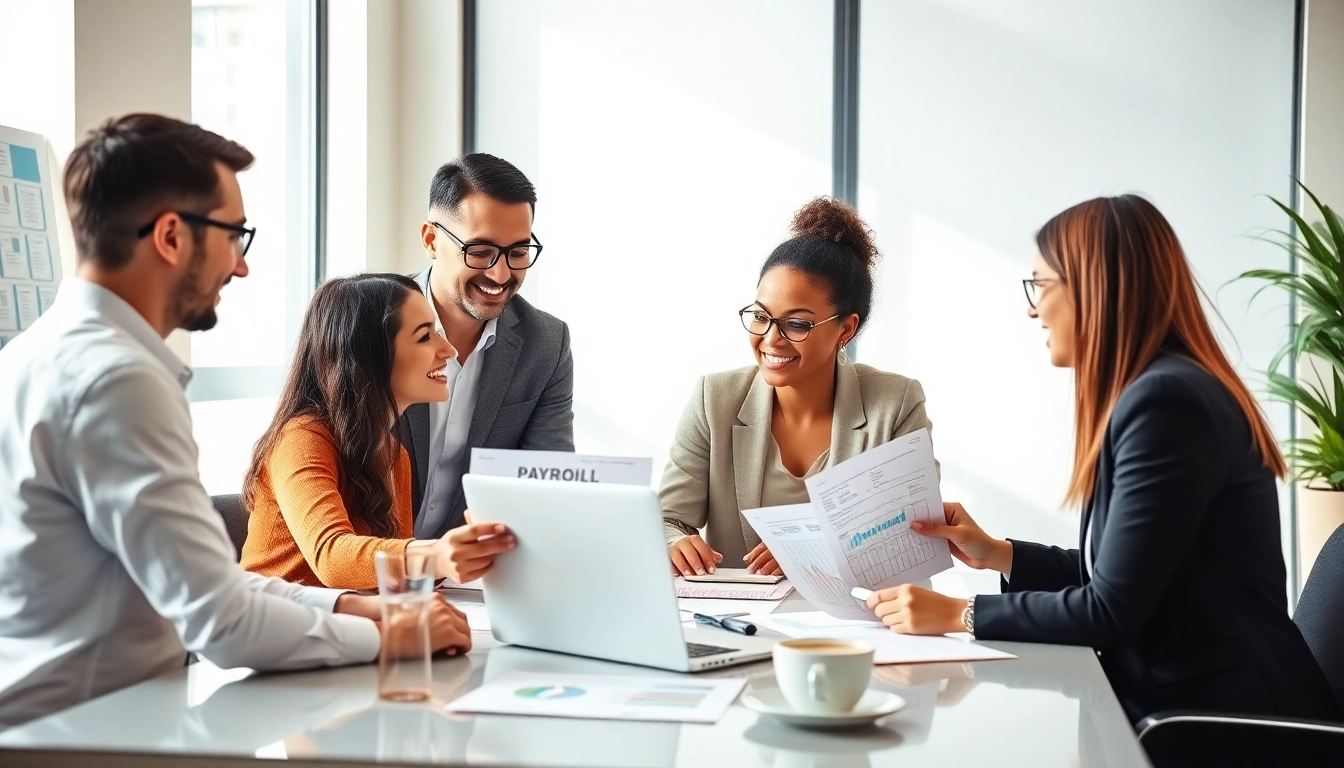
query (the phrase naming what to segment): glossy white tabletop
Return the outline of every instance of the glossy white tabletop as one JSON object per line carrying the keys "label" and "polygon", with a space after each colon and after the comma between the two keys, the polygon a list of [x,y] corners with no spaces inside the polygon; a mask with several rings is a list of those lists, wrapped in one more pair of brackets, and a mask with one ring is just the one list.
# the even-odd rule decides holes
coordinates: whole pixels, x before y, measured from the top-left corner
{"label": "glossy white tabletop", "polygon": [[[866,768],[881,766],[1147,766],[1147,761],[1092,651],[1088,648],[991,642],[1019,659],[960,664],[884,666],[875,668],[871,688],[898,692],[909,704],[902,710],[862,730],[827,733],[782,726],[735,703],[719,724],[703,725],[449,714],[442,705],[487,680],[515,670],[651,676],[671,673],[503,646],[481,632],[469,657],[435,662],[432,701],[422,704],[385,704],[376,698],[376,667],[371,665],[286,674],[259,674],[200,663],[0,734],[0,747],[56,748],[184,754],[486,765],[586,766],[734,766]],[[770,663],[763,662],[707,674],[748,678],[748,687],[775,687]],[[809,609],[796,596],[781,606],[780,611]]]}

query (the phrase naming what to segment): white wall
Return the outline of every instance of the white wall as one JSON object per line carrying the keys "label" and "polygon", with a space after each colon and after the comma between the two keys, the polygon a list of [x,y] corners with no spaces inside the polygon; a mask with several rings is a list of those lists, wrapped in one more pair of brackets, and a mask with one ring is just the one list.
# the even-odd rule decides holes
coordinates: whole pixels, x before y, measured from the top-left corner
{"label": "white wall", "polygon": [[[1227,324],[1214,323],[1228,354],[1254,389],[1288,329],[1286,302],[1247,303],[1255,286],[1226,283],[1247,268],[1287,264],[1282,252],[1246,237],[1262,227],[1283,227],[1285,220],[1262,195],[1287,199],[1291,169],[1293,6],[1292,0],[1137,0],[1106,4],[1051,0],[1012,4],[971,0],[931,0],[919,3],[865,3],[861,49],[860,203],[886,254],[877,313],[858,353],[867,362],[917,377],[924,383],[943,471],[945,498],[960,498],[992,533],[1076,545],[1077,519],[1058,510],[1072,465],[1072,380],[1069,372],[1050,367],[1039,324],[1029,319],[1020,280],[1030,275],[1036,230],[1052,215],[1087,198],[1133,192],[1145,194],[1171,220],[1201,283]],[[1266,406],[1277,434],[1287,436],[1289,412],[1283,405]]]}
{"label": "white wall", "polygon": [[579,451],[654,457],[657,480],[679,417],[699,375],[754,363],[736,312],[754,300],[759,266],[785,237],[792,214],[812,197],[831,191],[831,0],[780,3],[704,0],[674,3],[549,2],[545,0],[494,0],[480,4],[477,149],[503,157],[518,166],[538,187],[535,233],[546,248],[521,289],[530,302],[570,323],[575,367],[575,439]]}

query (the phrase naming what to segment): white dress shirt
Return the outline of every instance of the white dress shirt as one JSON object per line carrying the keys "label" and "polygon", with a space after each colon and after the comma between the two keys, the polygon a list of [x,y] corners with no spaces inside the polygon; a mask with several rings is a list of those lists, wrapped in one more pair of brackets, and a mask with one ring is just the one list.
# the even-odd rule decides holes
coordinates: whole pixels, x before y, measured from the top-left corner
{"label": "white dress shirt", "polygon": [[[460,485],[461,469],[465,456],[470,428],[475,408],[485,353],[495,342],[497,319],[486,321],[479,341],[463,366],[456,355],[446,366],[449,395],[447,402],[429,403],[430,423],[428,468],[425,489],[415,527],[416,538],[427,538],[442,525],[449,514]],[[445,336],[441,323],[436,316],[436,330]],[[433,307],[434,301],[427,285],[426,296]]]}
{"label": "white dress shirt", "polygon": [[53,307],[0,353],[0,639],[0,727],[32,719],[180,667],[189,649],[222,667],[284,669],[370,661],[378,654],[379,632],[368,619],[330,613],[339,591],[304,587],[247,573],[239,567],[225,527],[199,480],[190,413],[183,389],[191,374],[138,312],[113,293],[88,281],[67,278]]}

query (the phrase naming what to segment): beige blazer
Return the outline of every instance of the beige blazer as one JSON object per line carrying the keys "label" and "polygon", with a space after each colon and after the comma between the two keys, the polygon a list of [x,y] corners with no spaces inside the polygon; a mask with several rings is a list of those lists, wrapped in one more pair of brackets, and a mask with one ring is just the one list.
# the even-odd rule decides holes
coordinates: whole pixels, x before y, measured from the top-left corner
{"label": "beige blazer", "polygon": [[[759,507],[770,434],[774,389],[765,383],[755,366],[708,375],[700,379],[679,423],[659,492],[667,543],[706,527],[706,542],[724,556],[724,567],[742,567],[742,557],[761,541],[740,511]],[[827,469],[902,434],[933,427],[925,411],[925,396],[918,381],[851,362],[842,354],[838,362],[832,434]]]}

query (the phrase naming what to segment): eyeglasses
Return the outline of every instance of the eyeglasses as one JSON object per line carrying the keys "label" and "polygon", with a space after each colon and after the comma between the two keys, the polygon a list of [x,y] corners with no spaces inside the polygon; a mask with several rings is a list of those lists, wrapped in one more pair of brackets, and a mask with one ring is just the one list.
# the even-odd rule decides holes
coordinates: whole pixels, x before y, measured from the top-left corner
{"label": "eyeglasses", "polygon": [[439,229],[449,236],[461,249],[465,265],[471,269],[484,270],[492,268],[497,262],[502,254],[506,254],[506,263],[509,269],[524,270],[533,265],[539,257],[543,247],[535,235],[530,233],[533,243],[502,246],[486,242],[465,243],[440,223],[431,222]]}
{"label": "eyeglasses", "polygon": [[[251,228],[216,220],[200,215],[187,212],[173,211],[179,217],[190,224],[205,226],[211,226],[231,232],[238,236],[237,252],[240,257],[245,256],[256,234],[256,227]],[[158,217],[142,227],[136,232],[137,238],[142,239],[150,234],[153,230]]]}
{"label": "eyeglasses", "polygon": [[1027,299],[1032,309],[1036,309],[1040,294],[1043,290],[1051,284],[1059,282],[1059,280],[1048,278],[1030,278],[1022,280],[1024,290]]}
{"label": "eyeglasses", "polygon": [[753,335],[764,336],[768,333],[771,325],[775,325],[784,338],[793,342],[804,342],[816,326],[840,317],[838,314],[820,321],[813,322],[799,318],[775,318],[753,305],[749,305],[738,312],[744,328]]}
{"label": "eyeglasses", "polygon": [[[191,214],[184,211],[172,211],[183,221],[194,225],[219,228],[238,235],[238,245],[234,247],[238,252],[239,257],[247,256],[247,252],[254,237],[257,237],[257,227],[247,227],[219,221],[199,214]],[[155,230],[155,222],[159,221],[159,217],[155,217],[155,221],[150,222],[136,231],[136,238],[145,238]]]}

